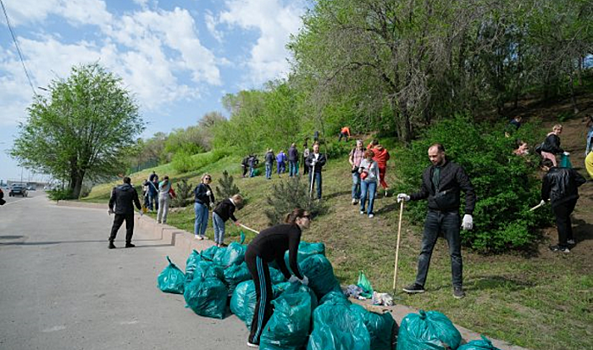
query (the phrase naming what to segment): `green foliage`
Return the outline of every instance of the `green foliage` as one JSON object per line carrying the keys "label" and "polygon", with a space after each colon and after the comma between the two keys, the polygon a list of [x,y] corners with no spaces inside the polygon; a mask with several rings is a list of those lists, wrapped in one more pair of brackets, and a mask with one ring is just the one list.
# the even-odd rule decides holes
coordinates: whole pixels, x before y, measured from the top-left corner
{"label": "green foliage", "polygon": [[267,203],[271,208],[265,210],[265,214],[269,221],[269,225],[275,225],[283,222],[286,215],[296,208],[301,208],[306,210],[314,216],[323,214],[327,210],[321,201],[312,200],[309,194],[309,187],[306,178],[300,176],[296,176],[272,185],[272,192],[267,199]]}
{"label": "green foliage", "polygon": [[66,189],[57,189],[46,191],[50,200],[59,201],[59,200],[63,200],[76,199],[73,195],[72,190],[68,188],[64,188]]}
{"label": "green foliage", "polygon": [[20,131],[10,155],[19,160],[20,165],[51,175],[56,178],[68,178],[73,198],[79,198],[83,181],[88,178],[92,180],[108,178],[126,170],[125,158],[136,141],[135,136],[143,131],[144,123],[138,113],[138,107],[129,92],[122,87],[121,79],[95,63],[73,67],[70,77],[66,80],[54,80],[49,84],[50,97],[35,95],[35,100],[28,109],[29,116],[26,122],[20,126]]}
{"label": "green foliage", "polygon": [[190,204],[194,202],[193,195],[193,184],[188,183],[187,179],[181,179],[177,184],[176,197],[172,199],[172,207],[185,207]]}
{"label": "green foliage", "polygon": [[234,183],[234,179],[232,175],[229,175],[228,171],[223,171],[223,176],[219,180],[220,187],[216,185],[216,195],[219,200],[222,200],[226,198],[229,198],[236,194],[240,193],[239,188]]}
{"label": "green foliage", "polygon": [[[452,119],[440,122],[429,129],[422,140],[413,142],[410,148],[398,157],[400,171],[404,185],[399,189],[408,193],[420,189],[422,171],[430,164],[427,157],[427,148],[434,143],[442,143],[446,149],[447,158],[461,165],[467,172],[472,182],[478,199],[474,213],[474,230],[461,232],[464,244],[483,251],[500,251],[510,248],[524,248],[536,239],[536,229],[549,220],[549,216],[545,210],[530,212],[529,208],[539,202],[540,181],[535,175],[535,159],[531,160],[512,154],[515,143],[513,139],[504,137],[503,129],[505,125],[498,125],[494,128],[490,125],[474,123],[468,116],[457,116]],[[426,212],[426,201],[410,203],[408,211],[413,219],[418,222],[422,220]],[[522,127],[519,131],[525,136],[530,132]],[[537,137],[537,133],[532,133],[532,137]]]}
{"label": "green foliage", "polygon": [[190,171],[194,169],[194,162],[191,154],[185,151],[178,151],[173,157],[172,161],[172,165],[175,171],[179,173],[185,173]]}

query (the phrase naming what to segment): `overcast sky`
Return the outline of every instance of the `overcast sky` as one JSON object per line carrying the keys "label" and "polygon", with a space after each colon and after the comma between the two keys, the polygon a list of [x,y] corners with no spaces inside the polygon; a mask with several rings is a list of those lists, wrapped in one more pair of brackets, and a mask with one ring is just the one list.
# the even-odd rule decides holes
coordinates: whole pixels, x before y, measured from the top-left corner
{"label": "overcast sky", "polygon": [[[285,77],[289,69],[289,53],[285,47],[291,34],[296,34],[301,26],[301,15],[305,12],[306,0],[173,0],[166,1],[133,0],[2,0],[22,53],[36,94],[46,93],[37,87],[47,86],[52,79],[67,78],[72,66],[97,61],[122,78],[126,88],[133,93],[140,107],[141,114],[148,125],[143,137],[148,137],[158,131],[168,132],[173,129],[194,124],[205,113],[215,110],[223,112],[220,100],[227,93],[234,93],[242,89],[261,88],[266,81]],[[6,155],[6,150],[12,147],[14,137],[18,134],[18,123],[26,121],[27,115],[26,108],[32,101],[33,92],[20,61],[3,13],[0,13],[0,179],[18,179],[22,173],[16,162]],[[25,169],[24,178],[29,178],[29,172]]]}

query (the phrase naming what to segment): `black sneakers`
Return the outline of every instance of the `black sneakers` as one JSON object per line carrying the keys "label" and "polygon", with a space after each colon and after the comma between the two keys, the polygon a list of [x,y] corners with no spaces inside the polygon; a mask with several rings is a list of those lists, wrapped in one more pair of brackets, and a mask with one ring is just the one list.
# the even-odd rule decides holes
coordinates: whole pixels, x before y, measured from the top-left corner
{"label": "black sneakers", "polygon": [[454,287],[453,290],[453,294],[454,298],[459,299],[461,299],[465,297],[465,292],[464,292],[462,287]]}
{"label": "black sneakers", "polygon": [[407,286],[403,288],[403,292],[404,291],[411,294],[419,293],[423,293],[425,292],[424,287],[415,283],[412,284]]}
{"label": "black sneakers", "polygon": [[558,252],[569,253],[570,251],[571,250],[567,247],[564,247],[557,245],[553,246],[550,246],[549,249],[553,252]]}
{"label": "black sneakers", "polygon": [[135,247],[135,245],[131,243],[126,243],[125,248],[131,248]]}
{"label": "black sneakers", "polygon": [[113,242],[109,242],[108,248],[111,249],[116,249],[116,247]]}

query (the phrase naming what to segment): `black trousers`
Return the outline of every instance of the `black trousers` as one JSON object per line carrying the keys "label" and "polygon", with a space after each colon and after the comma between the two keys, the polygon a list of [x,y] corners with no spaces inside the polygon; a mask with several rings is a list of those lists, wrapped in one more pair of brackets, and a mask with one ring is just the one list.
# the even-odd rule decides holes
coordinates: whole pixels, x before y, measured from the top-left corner
{"label": "black trousers", "polygon": [[130,213],[128,214],[115,214],[115,216],[109,239],[110,242],[113,242],[115,239],[118,231],[122,225],[125,219],[126,225],[126,243],[131,243],[132,238],[133,234],[134,224],[134,213]]}
{"label": "black trousers", "polygon": [[253,344],[259,344],[261,335],[263,332],[265,326],[272,315],[273,311],[271,303],[273,296],[269,267],[267,263],[258,256],[247,251],[245,258],[247,266],[253,278],[257,297],[249,338],[249,342]]}
{"label": "black trousers", "polygon": [[572,225],[570,215],[574,210],[577,200],[578,199],[574,199],[569,201],[562,203],[552,207],[552,209],[556,218],[556,222],[558,234],[558,238],[559,246],[564,247],[568,247],[567,239],[574,239],[572,229]]}

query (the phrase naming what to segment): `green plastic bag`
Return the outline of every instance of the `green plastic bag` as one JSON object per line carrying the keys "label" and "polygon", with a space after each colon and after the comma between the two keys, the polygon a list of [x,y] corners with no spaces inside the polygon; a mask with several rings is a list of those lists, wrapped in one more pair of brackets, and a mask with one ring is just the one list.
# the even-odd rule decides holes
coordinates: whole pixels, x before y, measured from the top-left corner
{"label": "green plastic bag", "polygon": [[202,278],[197,276],[185,287],[184,298],[188,307],[192,309],[196,314],[207,317],[222,319],[226,315],[227,293],[227,289],[223,282],[214,277]]}
{"label": "green plastic bag", "polygon": [[170,259],[168,255],[167,258],[169,265],[161,272],[157,278],[157,285],[160,290],[164,292],[178,294],[184,294],[184,287],[185,275]]}
{"label": "green plastic bag", "polygon": [[350,300],[345,296],[343,292],[333,291],[331,291],[321,298],[319,302],[320,305],[323,304],[329,303],[334,305],[339,304],[348,305],[352,304]]}
{"label": "green plastic bag", "polygon": [[245,253],[247,248],[247,246],[241,244],[236,242],[231,242],[228,247],[222,249],[223,253],[222,254],[222,258],[219,264],[224,267],[228,267],[232,265],[239,265],[244,262]]}
{"label": "green plastic bag", "polygon": [[284,282],[287,280],[280,270],[272,267],[270,267],[269,270],[270,270],[270,274],[271,282],[273,285]]}
{"label": "green plastic bag", "polygon": [[245,262],[241,263],[243,264],[237,265],[232,265],[224,269],[224,280],[228,287],[229,294],[232,294],[239,283],[251,279],[252,277],[249,271]]}
{"label": "green plastic bag", "polygon": [[339,283],[335,277],[332,265],[326,257],[320,254],[315,254],[304,260],[299,266],[302,273],[308,277],[309,281],[309,286],[316,294],[319,299],[320,299],[326,294],[332,291],[337,291],[342,292]]}
{"label": "green plastic bag", "polygon": [[201,254],[199,253],[194,249],[186,261],[185,282],[185,284],[189,284],[193,279],[196,267],[197,267],[198,262],[202,260]]}
{"label": "green plastic bag", "polygon": [[392,350],[394,347],[394,328],[396,323],[391,314],[388,312],[381,314],[374,313],[367,310],[362,306],[357,304],[352,304],[349,309],[356,314],[362,319],[370,334],[371,349],[376,350]]}
{"label": "green plastic bag", "polygon": [[199,277],[203,278],[214,277],[220,280],[224,280],[224,271],[222,267],[212,262],[208,261],[199,261],[197,264],[194,275],[194,279]]}
{"label": "green plastic bag", "polygon": [[373,294],[373,290],[374,291],[370,282],[362,270],[361,272],[360,270],[357,284],[363,291],[360,295],[366,298],[371,298]]}
{"label": "green plastic bag", "polygon": [[230,305],[231,312],[234,314],[247,325],[247,328],[250,328],[257,298],[253,280],[248,280],[238,284],[232,295]]}
{"label": "green plastic bag", "polygon": [[570,158],[568,155],[562,153],[560,163],[560,167],[568,168],[572,168],[573,167],[571,163]]}
{"label": "green plastic bag", "polygon": [[[316,254],[320,254],[325,256],[325,247],[324,243],[318,242],[309,242],[301,241],[299,244],[297,262],[300,263],[307,259],[309,257]],[[284,258],[286,266],[287,266],[290,272],[292,272],[289,261],[289,251],[286,251]]]}
{"label": "green plastic bag", "polygon": [[203,259],[209,261],[216,262],[216,260],[220,261],[223,253],[224,255],[223,249],[222,247],[212,246],[200,252]]}
{"label": "green plastic bag", "polygon": [[419,314],[411,313],[405,316],[401,323],[398,335],[397,346],[397,350],[444,350],[448,347],[453,349],[457,349],[461,341],[461,336],[459,332],[445,315],[436,311],[430,311],[426,312],[420,309]]}
{"label": "green plastic bag", "polygon": [[356,314],[350,310],[348,305],[344,304],[339,304],[333,305],[329,303],[325,303],[316,308],[313,315],[313,330],[310,336],[307,346],[307,350],[371,350],[371,345],[370,335],[362,319]]}
{"label": "green plastic bag", "polygon": [[501,349],[495,347],[490,340],[485,337],[486,336],[481,335],[482,340],[474,340],[469,342],[469,343],[462,345],[457,349],[459,350],[499,350]]}
{"label": "green plastic bag", "polygon": [[298,350],[303,348],[306,342],[310,329],[312,310],[312,303],[311,294],[306,290],[300,288],[300,283],[292,283],[279,297],[272,301],[274,309],[273,314],[267,323],[261,336],[260,343],[260,349],[283,350]]}

